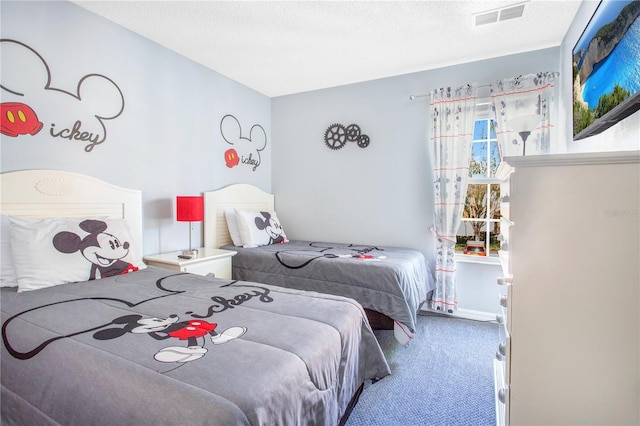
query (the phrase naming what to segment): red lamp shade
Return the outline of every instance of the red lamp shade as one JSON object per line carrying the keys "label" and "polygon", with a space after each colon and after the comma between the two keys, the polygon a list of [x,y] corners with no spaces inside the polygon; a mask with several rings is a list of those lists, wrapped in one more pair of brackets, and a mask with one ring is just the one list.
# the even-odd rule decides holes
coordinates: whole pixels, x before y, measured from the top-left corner
{"label": "red lamp shade", "polygon": [[204,196],[176,196],[176,213],[177,221],[194,222],[199,222],[204,220]]}

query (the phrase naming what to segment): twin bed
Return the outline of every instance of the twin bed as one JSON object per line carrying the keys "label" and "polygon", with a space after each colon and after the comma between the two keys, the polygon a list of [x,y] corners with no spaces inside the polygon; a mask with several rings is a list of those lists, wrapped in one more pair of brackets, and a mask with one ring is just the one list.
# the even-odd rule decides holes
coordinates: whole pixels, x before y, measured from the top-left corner
{"label": "twin bed", "polygon": [[[141,262],[142,221],[140,192],[114,186],[84,175],[53,171],[23,171],[0,174],[2,226],[2,287],[0,291],[2,331],[1,379],[1,411],[3,424],[104,424],[334,425],[344,422],[365,381],[384,377],[391,373],[360,304],[350,298],[271,285],[263,282],[219,279],[148,267]],[[207,225],[207,240],[213,228]]]}
{"label": "twin bed", "polygon": [[[234,184],[216,191],[205,192],[205,243],[207,247],[230,249],[238,252],[233,259],[233,279],[255,281],[295,289],[345,296],[356,300],[364,307],[371,325],[377,329],[393,329],[397,340],[405,345],[413,336],[416,326],[417,313],[432,289],[433,281],[421,251],[406,248],[296,240],[284,242],[286,235],[274,209],[274,196],[250,185],[244,184]],[[248,212],[263,212],[255,215],[257,229],[246,223],[240,239],[232,235],[234,226],[229,227],[230,214],[236,213],[237,218],[230,218],[241,222],[240,212],[246,217]],[[261,232],[272,238],[260,241]],[[265,222],[271,220],[272,230]],[[245,241],[248,234],[250,242]]]}

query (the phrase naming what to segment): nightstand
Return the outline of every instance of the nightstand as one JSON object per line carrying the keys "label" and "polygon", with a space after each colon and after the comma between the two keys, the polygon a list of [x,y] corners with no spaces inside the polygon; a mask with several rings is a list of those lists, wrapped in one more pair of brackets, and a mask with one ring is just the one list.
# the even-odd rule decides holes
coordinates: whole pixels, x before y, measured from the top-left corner
{"label": "nightstand", "polygon": [[232,275],[232,257],[237,253],[236,251],[210,248],[200,248],[198,254],[189,259],[177,258],[183,251],[178,251],[167,253],[163,253],[151,256],[145,256],[144,261],[149,265],[167,269],[207,276],[213,276],[217,278],[227,279],[231,279]]}

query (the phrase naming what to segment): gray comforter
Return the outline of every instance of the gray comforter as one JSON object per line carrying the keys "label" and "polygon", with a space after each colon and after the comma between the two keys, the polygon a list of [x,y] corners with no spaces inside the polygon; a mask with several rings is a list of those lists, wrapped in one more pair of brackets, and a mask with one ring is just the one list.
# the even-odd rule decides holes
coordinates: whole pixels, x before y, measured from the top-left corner
{"label": "gray comforter", "polygon": [[357,300],[363,307],[377,311],[408,327],[411,332],[415,332],[417,313],[432,288],[432,280],[422,253],[417,250],[405,248],[303,241],[291,241],[286,243],[269,245],[253,248],[230,246],[222,247],[239,252],[233,258],[233,275],[235,279],[259,282],[291,288],[344,296]]}
{"label": "gray comforter", "polygon": [[199,425],[332,425],[338,422],[355,391],[365,380],[384,377],[391,372],[359,304],[347,298],[314,294],[256,283],[228,281],[150,268],[121,276],[21,293],[3,287],[1,294],[2,326],[2,424],[124,425],[161,424]]}

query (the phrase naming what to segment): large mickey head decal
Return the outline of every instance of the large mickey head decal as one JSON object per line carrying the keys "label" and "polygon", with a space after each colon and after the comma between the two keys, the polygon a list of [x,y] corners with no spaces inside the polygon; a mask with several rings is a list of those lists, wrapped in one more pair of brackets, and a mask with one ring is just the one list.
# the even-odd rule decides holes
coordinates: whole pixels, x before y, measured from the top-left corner
{"label": "large mickey head decal", "polygon": [[0,76],[0,85],[3,102],[0,106],[2,113],[0,117],[0,133],[7,136],[37,135],[46,123],[49,127],[49,136],[83,143],[86,152],[91,152],[96,145],[103,143],[106,139],[107,133],[104,121],[114,119],[120,115],[124,108],[124,98],[118,86],[109,78],[99,74],[88,74],[80,79],[75,89],[75,93],[52,87],[52,77],[48,65],[40,54],[25,44],[14,40],[2,39],[0,43],[2,51],[2,72]]}
{"label": "large mickey head decal", "polygon": [[220,125],[221,134],[224,140],[234,147],[225,151],[224,157],[226,166],[232,168],[242,163],[251,166],[254,172],[261,162],[260,153],[266,147],[267,139],[266,133],[263,127],[257,124],[253,125],[250,130],[249,137],[243,137],[240,123],[233,115],[225,115],[222,119]]}

